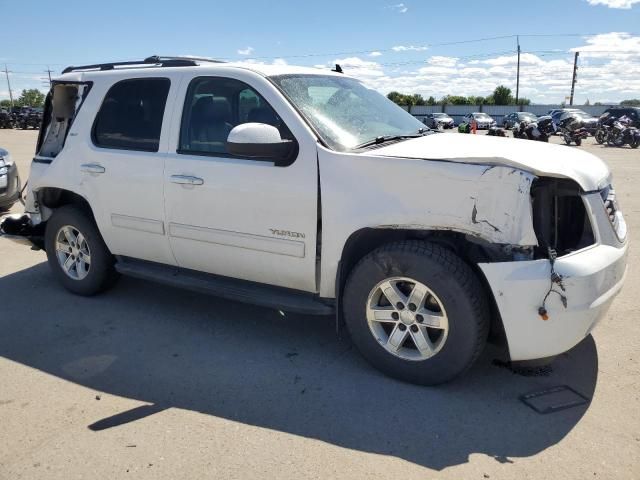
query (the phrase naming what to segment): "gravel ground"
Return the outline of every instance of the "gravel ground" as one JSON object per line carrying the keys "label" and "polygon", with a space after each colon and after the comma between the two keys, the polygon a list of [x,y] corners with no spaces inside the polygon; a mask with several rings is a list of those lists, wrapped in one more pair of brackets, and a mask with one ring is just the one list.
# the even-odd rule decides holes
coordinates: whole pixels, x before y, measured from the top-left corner
{"label": "gravel ground", "polygon": [[[93,479],[298,478],[508,479],[573,478],[640,479],[640,409],[639,298],[635,291],[640,283],[637,252],[632,248],[627,283],[601,326],[573,350],[561,356],[547,375],[523,376],[492,364],[497,353],[489,347],[472,370],[457,382],[437,388],[422,388],[387,379],[364,363],[346,338],[338,338],[332,318],[289,315],[125,278],[109,293],[93,298],[72,297],[53,280],[42,253],[0,239],[0,479]],[[640,198],[635,195],[640,181],[640,150],[599,147],[590,138],[582,148],[603,157],[614,171],[615,185],[633,237],[639,238]],[[537,414],[519,401],[520,394],[566,384],[593,400],[589,404],[546,415]],[[0,130],[0,145],[12,152],[26,180],[37,132]]]}

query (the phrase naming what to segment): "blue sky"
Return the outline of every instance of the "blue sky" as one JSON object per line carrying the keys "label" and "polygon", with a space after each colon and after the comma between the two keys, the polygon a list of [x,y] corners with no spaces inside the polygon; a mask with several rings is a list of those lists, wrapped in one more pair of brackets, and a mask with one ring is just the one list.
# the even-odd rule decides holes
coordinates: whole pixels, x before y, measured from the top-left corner
{"label": "blue sky", "polygon": [[[67,0],[58,8],[50,2],[0,2],[2,25],[0,29],[0,64],[8,63],[14,92],[24,88],[42,87],[47,65],[57,72],[68,64],[140,58],[153,54],[191,54],[234,60],[327,66],[339,60],[346,72],[385,92],[393,89],[438,97],[447,94],[488,94],[499,82],[515,88],[515,38],[505,38],[448,45],[437,44],[519,34],[525,35],[580,34],[573,36],[522,36],[523,59],[521,79],[522,94],[539,103],[561,101],[569,92],[574,48],[581,51],[577,101],[617,101],[640,96],[640,0],[442,1],[411,0],[395,1],[368,0],[307,2],[295,1],[262,2],[250,0],[239,2],[188,0],[177,2],[120,1],[98,2]],[[7,98],[6,82],[0,77],[0,98]]]}

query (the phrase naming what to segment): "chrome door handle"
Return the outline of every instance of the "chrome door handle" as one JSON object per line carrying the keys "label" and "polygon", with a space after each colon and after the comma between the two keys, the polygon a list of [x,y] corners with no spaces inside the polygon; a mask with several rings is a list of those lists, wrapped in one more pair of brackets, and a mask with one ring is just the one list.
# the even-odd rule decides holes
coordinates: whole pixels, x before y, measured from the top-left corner
{"label": "chrome door handle", "polygon": [[82,164],[81,167],[81,171],[89,173],[98,174],[106,173],[105,172],[105,168],[102,166],[98,164]]}
{"label": "chrome door handle", "polygon": [[204,184],[204,180],[201,178],[193,176],[181,175],[171,175],[170,179],[172,183],[184,185],[191,185],[198,186]]}

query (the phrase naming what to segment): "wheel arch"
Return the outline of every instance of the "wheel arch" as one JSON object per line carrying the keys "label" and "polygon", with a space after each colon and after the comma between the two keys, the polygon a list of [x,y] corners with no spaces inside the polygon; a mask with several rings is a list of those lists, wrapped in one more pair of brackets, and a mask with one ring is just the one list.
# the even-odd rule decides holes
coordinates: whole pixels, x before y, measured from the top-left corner
{"label": "wheel arch", "polygon": [[436,243],[450,250],[464,261],[473,271],[481,283],[490,307],[491,318],[490,337],[494,342],[506,345],[506,336],[501,316],[493,293],[486,277],[478,265],[481,261],[491,261],[487,252],[482,253],[483,247],[491,244],[481,239],[470,239],[466,233],[450,230],[435,230],[372,228],[363,228],[351,234],[345,243],[336,273],[335,291],[336,305],[336,326],[342,325],[342,293],[349,273],[362,258],[372,251],[386,244],[406,240],[416,240]]}
{"label": "wheel arch", "polygon": [[88,214],[95,223],[96,219],[92,209],[87,199],[81,195],[77,193],[67,189],[55,187],[41,187],[34,193],[41,211],[43,221],[48,220],[54,209],[67,205],[76,205]]}

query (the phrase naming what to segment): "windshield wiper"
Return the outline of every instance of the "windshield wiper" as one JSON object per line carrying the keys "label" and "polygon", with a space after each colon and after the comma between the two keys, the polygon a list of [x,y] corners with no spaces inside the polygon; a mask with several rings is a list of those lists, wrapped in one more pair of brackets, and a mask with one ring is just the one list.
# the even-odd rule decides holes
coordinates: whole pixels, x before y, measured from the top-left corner
{"label": "windshield wiper", "polygon": [[387,142],[391,141],[402,140],[412,138],[417,138],[425,135],[428,130],[424,129],[419,129],[417,133],[413,134],[399,135],[393,135],[379,136],[371,140],[362,143],[352,148],[355,150],[370,147],[376,145],[380,145]]}

